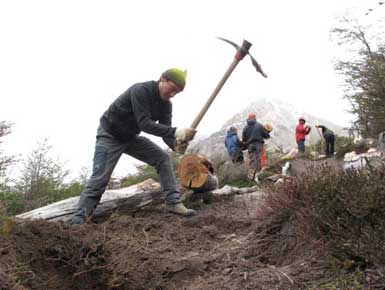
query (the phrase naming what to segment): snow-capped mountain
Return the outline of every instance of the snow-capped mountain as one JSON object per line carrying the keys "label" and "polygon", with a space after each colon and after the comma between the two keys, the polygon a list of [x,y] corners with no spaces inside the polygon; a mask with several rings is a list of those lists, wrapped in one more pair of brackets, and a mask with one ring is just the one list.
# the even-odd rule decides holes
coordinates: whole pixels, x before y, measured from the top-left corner
{"label": "snow-capped mountain", "polygon": [[311,132],[307,138],[306,144],[318,143],[320,137],[314,125],[318,124],[323,125],[331,129],[336,135],[346,135],[342,127],[335,124],[322,118],[305,113],[292,105],[283,102],[278,100],[273,100],[261,99],[252,103],[225,122],[220,130],[205,138],[202,138],[191,143],[189,150],[202,154],[209,158],[218,154],[225,153],[224,139],[230,126],[235,126],[238,130],[238,135],[241,140],[243,128],[246,126],[247,115],[251,112],[255,113],[257,117],[257,121],[263,124],[267,122],[273,125],[273,130],[271,134],[271,138],[266,141],[268,150],[278,149],[287,152],[296,147],[295,136],[295,128],[298,123],[299,117],[304,117],[306,121],[312,128]]}

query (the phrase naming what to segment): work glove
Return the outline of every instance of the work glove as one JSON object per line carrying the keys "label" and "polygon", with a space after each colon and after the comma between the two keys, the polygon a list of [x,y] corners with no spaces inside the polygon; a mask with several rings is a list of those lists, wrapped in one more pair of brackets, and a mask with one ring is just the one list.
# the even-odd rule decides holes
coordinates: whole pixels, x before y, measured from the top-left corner
{"label": "work glove", "polygon": [[310,125],[306,124],[305,126],[306,130],[306,134],[309,134],[311,130],[311,129]]}
{"label": "work glove", "polygon": [[182,129],[177,129],[175,132],[175,136],[177,143],[177,145],[183,143],[187,143],[193,139],[197,131],[195,129],[191,128],[180,128]]}
{"label": "work glove", "polygon": [[180,154],[184,154],[189,144],[189,142],[178,142],[177,140],[175,148],[175,152]]}

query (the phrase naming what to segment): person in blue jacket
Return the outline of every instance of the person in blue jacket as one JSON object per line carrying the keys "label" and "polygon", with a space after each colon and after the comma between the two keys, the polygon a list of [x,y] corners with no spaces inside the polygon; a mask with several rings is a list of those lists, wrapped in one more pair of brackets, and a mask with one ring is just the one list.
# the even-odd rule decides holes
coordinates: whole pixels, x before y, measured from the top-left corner
{"label": "person in blue jacket", "polygon": [[241,165],[244,161],[244,158],[242,150],[242,144],[237,134],[237,128],[233,126],[231,126],[228,131],[225,140],[225,145],[227,149],[229,156],[231,159],[233,163],[241,163]]}

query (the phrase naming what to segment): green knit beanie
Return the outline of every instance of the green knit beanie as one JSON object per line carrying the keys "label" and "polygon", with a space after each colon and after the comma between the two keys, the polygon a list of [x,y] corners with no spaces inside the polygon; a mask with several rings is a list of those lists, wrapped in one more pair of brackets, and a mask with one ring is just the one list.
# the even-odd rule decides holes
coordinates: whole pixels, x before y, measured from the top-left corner
{"label": "green knit beanie", "polygon": [[162,73],[162,77],[173,82],[182,90],[184,89],[186,82],[186,78],[187,72],[185,71],[183,71],[177,68],[171,68]]}

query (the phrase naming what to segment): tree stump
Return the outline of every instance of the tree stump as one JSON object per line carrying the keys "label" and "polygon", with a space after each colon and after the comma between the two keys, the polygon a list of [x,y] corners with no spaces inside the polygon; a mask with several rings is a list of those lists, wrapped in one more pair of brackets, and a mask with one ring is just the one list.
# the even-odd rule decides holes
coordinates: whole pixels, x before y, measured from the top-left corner
{"label": "tree stump", "polygon": [[205,158],[204,156],[196,154],[189,154],[184,156],[183,156],[179,163],[177,170],[180,178],[180,182],[183,187],[193,190],[195,192],[204,192],[212,190],[218,188],[218,180],[214,173],[214,169],[210,161]]}

